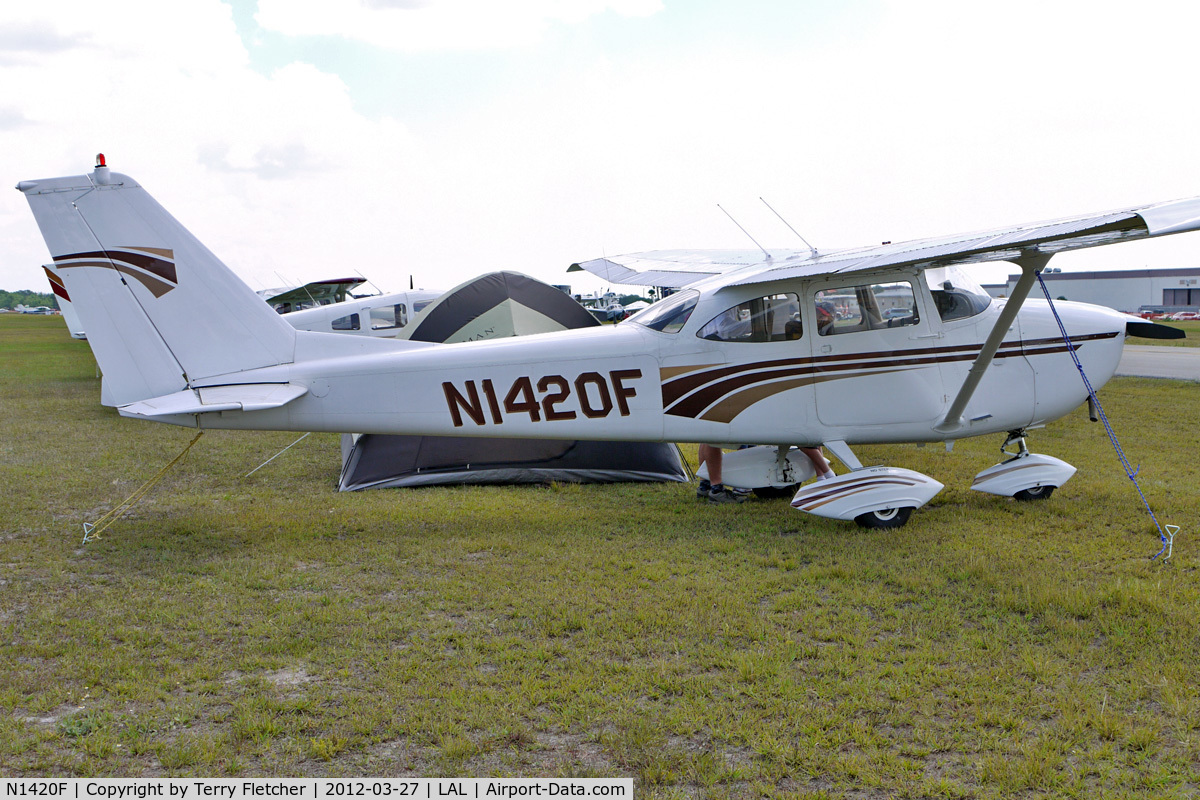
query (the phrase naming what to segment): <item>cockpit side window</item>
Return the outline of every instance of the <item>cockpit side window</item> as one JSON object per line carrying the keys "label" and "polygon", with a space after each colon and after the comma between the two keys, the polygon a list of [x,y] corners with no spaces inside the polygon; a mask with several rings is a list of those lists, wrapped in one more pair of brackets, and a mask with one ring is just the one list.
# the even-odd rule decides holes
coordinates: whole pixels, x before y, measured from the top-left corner
{"label": "cockpit side window", "polygon": [[332,320],[331,329],[335,331],[356,331],[360,329],[360,319],[359,314],[355,313]]}
{"label": "cockpit side window", "polygon": [[728,309],[704,325],[697,333],[700,338],[728,342],[776,342],[800,339],[802,335],[798,296],[790,292],[751,299]]}
{"label": "cockpit side window", "polygon": [[369,312],[372,330],[381,330],[404,327],[407,323],[407,310],[405,304],[396,304],[372,308]]}
{"label": "cockpit side window", "polygon": [[695,307],[700,293],[695,290],[684,290],[668,297],[648,307],[626,320],[660,332],[673,334],[678,332],[687,321]]}
{"label": "cockpit side window", "polygon": [[979,314],[988,307],[992,299],[965,271],[957,267],[946,267],[926,270],[925,275],[936,308],[942,321],[948,321],[967,318]]}
{"label": "cockpit side window", "polygon": [[869,284],[818,291],[815,297],[817,330],[819,335],[824,336],[914,325],[921,321],[911,282],[894,282],[882,284]]}

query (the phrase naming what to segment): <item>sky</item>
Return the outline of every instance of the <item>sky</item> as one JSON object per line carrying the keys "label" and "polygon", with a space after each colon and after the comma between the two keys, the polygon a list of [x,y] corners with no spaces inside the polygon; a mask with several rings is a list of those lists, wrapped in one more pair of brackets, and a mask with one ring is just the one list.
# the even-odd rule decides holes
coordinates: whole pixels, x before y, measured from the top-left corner
{"label": "sky", "polygon": [[[573,261],[655,249],[755,248],[718,203],[766,247],[804,248],[760,197],[819,249],[833,249],[985,229],[1199,195],[1199,108],[1192,89],[1200,5],[1186,2],[879,0],[119,0],[0,4],[0,177],[12,188],[18,181],[89,172],[99,151],[115,171],[131,175],[255,290],[361,273],[379,290],[446,289],[485,272],[506,268],[585,292],[609,286],[566,269]],[[0,193],[0,289],[45,289],[46,250],[23,196],[11,188]],[[1064,254],[1051,263],[1065,270],[1198,266],[1200,237],[1183,235]],[[1012,269],[1003,265],[976,268],[980,282],[1002,280]]]}

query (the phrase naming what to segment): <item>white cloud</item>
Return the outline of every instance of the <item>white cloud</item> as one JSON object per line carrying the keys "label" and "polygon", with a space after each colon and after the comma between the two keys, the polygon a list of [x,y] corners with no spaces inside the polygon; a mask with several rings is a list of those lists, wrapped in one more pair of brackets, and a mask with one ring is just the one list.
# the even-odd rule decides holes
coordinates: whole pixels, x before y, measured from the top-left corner
{"label": "white cloud", "polygon": [[[0,65],[0,81],[8,88],[10,105],[0,111],[0,145],[21,157],[9,160],[10,181],[87,171],[97,150],[106,152],[113,168],[130,173],[255,286],[280,283],[276,271],[305,278],[344,272],[351,263],[362,264],[376,244],[360,234],[344,249],[336,246],[360,220],[371,220],[378,205],[371,192],[387,193],[414,150],[404,127],[392,120],[368,120],[354,112],[347,87],[340,79],[304,64],[291,64],[266,77],[252,70],[227,6],[213,0],[108,4],[102,18],[88,11],[94,4],[63,1],[41,19],[26,20],[50,42],[72,42],[52,57],[27,58],[18,64]],[[0,286],[26,288],[44,283],[37,266],[48,258],[22,196],[13,190],[0,195],[0,232],[8,244],[0,271]],[[358,180],[370,189],[365,192],[346,192]]]}
{"label": "white cloud", "polygon": [[[853,246],[1048,218],[1200,193],[1192,136],[1200,116],[1176,80],[1192,70],[1189,36],[1197,12],[1121,14],[1095,3],[1082,15],[1065,5],[1010,2],[1002,16],[972,4],[886,3],[869,19],[839,26],[801,46],[773,37],[686,39],[605,56],[601,42],[589,55],[527,80],[498,83],[473,74],[474,59],[438,60],[456,70],[451,84],[433,69],[423,76],[435,98],[477,77],[489,88],[475,100],[422,106],[402,95],[394,117],[370,118],[357,111],[354,85],[309,63],[292,63],[264,76],[253,69],[228,7],[215,0],[111,3],[58,0],[53,7],[10,3],[0,11],[0,31],[23,31],[0,62],[0,146],[8,156],[9,182],[86,170],[101,149],[115,169],[132,175],[255,287],[361,272],[386,289],[407,285],[409,273],[429,288],[445,288],[492,268],[518,269],[557,284],[573,260],[653,248],[751,246],[714,206],[719,201],[769,247],[800,244],[757,199],[761,195],[820,247]],[[425,13],[424,46],[531,41],[550,27],[599,12],[653,11],[657,3],[477,3],[454,30],[443,3],[377,0],[335,19],[330,6],[262,0],[260,21],[284,33],[350,37]],[[45,250],[21,195],[0,192],[0,288],[40,287]],[[1060,256],[1063,267],[1186,265],[1200,247],[1182,238]]]}
{"label": "white cloud", "polygon": [[548,28],[557,23],[577,24],[594,15],[609,11],[628,16],[645,16],[662,9],[661,0],[481,0],[356,0],[348,3],[329,0],[259,0],[256,20],[263,28],[290,36],[338,36],[386,48],[415,52],[501,48],[532,45],[541,39]]}

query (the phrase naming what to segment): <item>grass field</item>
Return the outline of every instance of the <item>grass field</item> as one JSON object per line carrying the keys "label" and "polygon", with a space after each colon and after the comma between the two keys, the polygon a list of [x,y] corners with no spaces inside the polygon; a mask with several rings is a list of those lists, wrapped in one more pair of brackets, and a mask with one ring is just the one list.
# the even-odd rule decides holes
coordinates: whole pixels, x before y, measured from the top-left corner
{"label": "grass field", "polygon": [[1186,337],[1182,339],[1162,340],[1128,336],[1127,343],[1134,345],[1159,345],[1183,347],[1200,347],[1200,321],[1187,320],[1181,321],[1167,321],[1159,320],[1155,323],[1185,331]]}
{"label": "grass field", "polygon": [[639,797],[1188,797],[1200,792],[1200,663],[1196,459],[1200,449],[1200,385],[1117,378],[1100,395],[1159,519],[1183,526],[1169,563],[1150,562],[1159,539],[1103,433],[1082,410],[1031,435],[1030,447],[1078,465],[1077,476],[1045,503],[1022,504],[969,491],[972,475],[998,460],[1000,437],[960,442],[951,454],[934,445],[861,448],[862,461],[908,466],[939,478],[948,488],[898,532],[870,532],[794,512],[785,501],[752,501],[734,508],[698,504],[687,484],[433,489],[335,493],[338,437],[315,434],[248,479],[245,474],[296,438],[294,434],[209,432],[143,503],[95,542],[81,545],[82,522],[100,517],[182,450],[193,431],[122,419],[98,404],[99,384],[87,345],[67,338],[60,318],[0,316],[0,481],[0,775],[634,776]]}

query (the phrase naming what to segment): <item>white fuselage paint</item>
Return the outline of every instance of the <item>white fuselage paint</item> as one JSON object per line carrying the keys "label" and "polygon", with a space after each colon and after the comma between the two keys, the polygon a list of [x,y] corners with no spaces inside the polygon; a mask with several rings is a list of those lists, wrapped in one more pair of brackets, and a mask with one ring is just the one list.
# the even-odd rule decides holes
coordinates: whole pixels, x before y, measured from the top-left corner
{"label": "white fuselage paint", "polygon": [[[1003,300],[973,316],[943,323],[923,282],[912,275],[920,319],[917,324],[834,336],[817,336],[813,293],[832,282],[792,281],[702,293],[694,312],[679,332],[661,333],[635,323],[458,345],[415,346],[399,341],[394,350],[322,359],[301,356],[326,346],[321,334],[299,334],[296,363],[238,373],[236,383],[289,383],[310,389],[306,395],[280,408],[251,412],[235,411],[157,419],[183,425],[213,428],[600,440],[698,441],[729,444],[792,444],[944,441],[1044,424],[1078,407],[1088,396],[1046,302],[1028,301],[954,431],[936,429],[997,317]],[[725,309],[765,292],[795,292],[802,300],[803,334],[799,339],[775,342],[719,342],[696,337],[698,329]],[[1077,303],[1059,303],[1058,309],[1093,386],[1103,385],[1116,371],[1124,338],[1125,318],[1109,309]],[[229,385],[231,376],[222,376],[210,385]]]}

